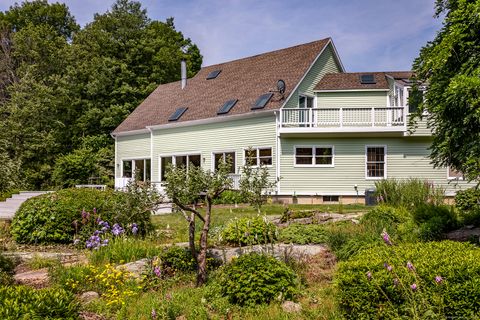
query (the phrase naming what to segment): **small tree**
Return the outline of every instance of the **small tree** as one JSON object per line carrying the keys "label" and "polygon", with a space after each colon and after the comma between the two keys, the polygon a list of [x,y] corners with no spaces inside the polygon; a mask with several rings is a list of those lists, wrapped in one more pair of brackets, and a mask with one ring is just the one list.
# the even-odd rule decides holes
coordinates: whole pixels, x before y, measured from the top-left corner
{"label": "small tree", "polygon": [[261,164],[257,167],[254,167],[247,163],[242,167],[242,176],[240,180],[240,190],[243,198],[245,199],[260,213],[261,206],[266,202],[267,196],[267,191],[275,186],[276,182],[268,180],[270,176],[268,170],[268,169],[265,165]]}
{"label": "small tree", "polygon": [[[187,169],[185,166],[177,167],[172,166],[167,169],[165,191],[168,198],[178,207],[189,224],[189,244],[190,250],[197,263],[197,286],[203,285],[207,279],[207,268],[206,264],[207,260],[208,234],[210,226],[213,200],[217,199],[223,192],[231,187],[232,181],[229,175],[229,170],[230,166],[228,161],[219,163],[219,168],[213,172],[209,170],[204,170],[200,167],[195,167],[192,165]],[[198,254],[195,247],[195,219],[197,218],[204,223],[200,234],[199,249]],[[206,206],[204,215],[198,210],[196,205],[199,199],[203,200]]]}

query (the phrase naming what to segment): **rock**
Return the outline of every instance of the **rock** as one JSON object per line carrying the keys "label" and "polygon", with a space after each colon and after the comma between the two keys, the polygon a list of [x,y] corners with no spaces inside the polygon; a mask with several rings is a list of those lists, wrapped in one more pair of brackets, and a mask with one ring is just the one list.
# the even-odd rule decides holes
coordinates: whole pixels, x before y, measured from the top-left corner
{"label": "rock", "polygon": [[89,291],[81,294],[79,298],[80,298],[81,301],[86,304],[97,299],[99,299],[99,295],[97,292],[93,291]]}
{"label": "rock", "polygon": [[359,220],[355,219],[351,219],[352,223],[357,224],[361,223],[360,222]]}
{"label": "rock", "polygon": [[286,301],[282,303],[282,308],[284,312],[291,313],[297,313],[301,311],[302,310],[302,306],[298,303],[297,303],[290,301]]}
{"label": "rock", "polygon": [[31,286],[35,288],[43,288],[48,286],[48,282],[49,280],[48,275],[48,271],[45,267],[44,269],[42,269],[15,274],[14,277],[15,281],[20,284],[27,285]]}
{"label": "rock", "polygon": [[185,315],[181,315],[177,317],[176,316],[175,320],[187,320],[186,316]]}
{"label": "rock", "polygon": [[140,260],[128,263],[119,266],[117,267],[132,273],[133,277],[140,278],[142,274],[144,270],[148,263],[148,259],[145,258]]}

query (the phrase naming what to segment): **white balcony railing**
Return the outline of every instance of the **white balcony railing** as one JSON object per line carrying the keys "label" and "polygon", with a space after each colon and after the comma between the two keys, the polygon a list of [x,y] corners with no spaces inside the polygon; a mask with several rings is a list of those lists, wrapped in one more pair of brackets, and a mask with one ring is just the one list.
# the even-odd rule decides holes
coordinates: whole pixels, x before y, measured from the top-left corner
{"label": "white balcony railing", "polygon": [[235,190],[239,190],[240,188],[240,181],[241,175],[239,174],[229,174],[229,176],[232,180],[232,189]]}
{"label": "white balcony railing", "polygon": [[402,130],[406,127],[406,107],[377,107],[335,107],[282,109],[280,115],[280,128],[344,128],[348,129],[373,128],[388,128]]}

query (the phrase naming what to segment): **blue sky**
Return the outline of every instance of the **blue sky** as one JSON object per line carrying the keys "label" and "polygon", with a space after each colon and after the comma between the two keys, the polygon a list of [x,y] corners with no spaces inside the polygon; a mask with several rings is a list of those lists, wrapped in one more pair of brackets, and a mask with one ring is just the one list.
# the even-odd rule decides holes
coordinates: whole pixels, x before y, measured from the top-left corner
{"label": "blue sky", "polygon": [[[163,21],[168,17],[174,17],[176,28],[198,45],[204,57],[204,66],[236,59],[328,37],[332,37],[344,65],[347,71],[364,71],[409,70],[421,47],[434,38],[435,34],[441,27],[441,20],[433,18],[433,0],[266,0],[140,0],[150,18]],[[111,7],[113,0],[60,0],[68,5],[77,22],[83,25],[93,20],[93,13],[103,13]],[[0,10],[6,10],[16,1],[0,0]]]}

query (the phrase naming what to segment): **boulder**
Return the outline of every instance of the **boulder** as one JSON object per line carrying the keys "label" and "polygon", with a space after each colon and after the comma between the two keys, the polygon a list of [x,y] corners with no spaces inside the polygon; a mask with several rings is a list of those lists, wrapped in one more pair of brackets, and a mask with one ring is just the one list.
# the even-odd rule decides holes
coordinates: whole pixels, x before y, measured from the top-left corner
{"label": "boulder", "polygon": [[291,313],[297,313],[301,311],[302,310],[302,306],[298,303],[296,303],[292,301],[284,301],[282,304],[282,308],[284,312]]}

